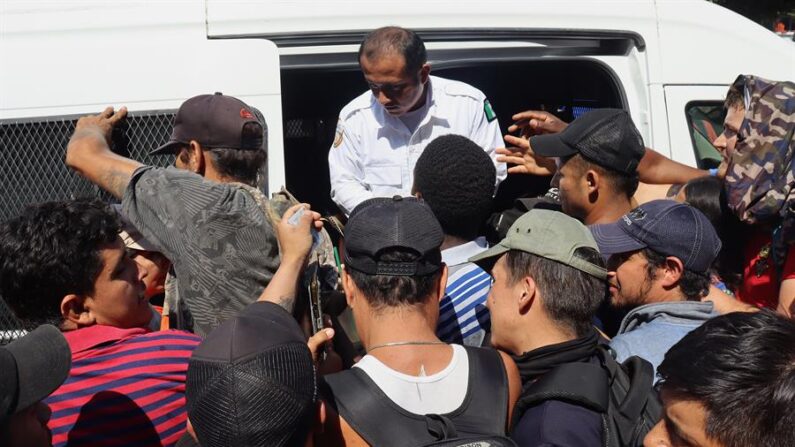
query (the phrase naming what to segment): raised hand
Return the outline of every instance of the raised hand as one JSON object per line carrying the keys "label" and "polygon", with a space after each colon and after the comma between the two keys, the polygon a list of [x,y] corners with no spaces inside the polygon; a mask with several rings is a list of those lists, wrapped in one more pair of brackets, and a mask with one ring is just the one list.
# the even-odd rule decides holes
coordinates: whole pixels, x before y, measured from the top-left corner
{"label": "raised hand", "polygon": [[515,165],[508,168],[508,174],[525,174],[543,176],[548,176],[553,175],[556,171],[556,164],[554,159],[543,157],[535,154],[532,149],[528,139],[505,134],[504,138],[508,146],[504,148],[496,148],[497,161]]}
{"label": "raised hand", "polygon": [[569,125],[548,112],[543,111],[527,110],[511,116],[515,123],[508,127],[508,133],[515,133],[521,129],[521,136],[526,137],[536,135],[554,133],[559,133]]}

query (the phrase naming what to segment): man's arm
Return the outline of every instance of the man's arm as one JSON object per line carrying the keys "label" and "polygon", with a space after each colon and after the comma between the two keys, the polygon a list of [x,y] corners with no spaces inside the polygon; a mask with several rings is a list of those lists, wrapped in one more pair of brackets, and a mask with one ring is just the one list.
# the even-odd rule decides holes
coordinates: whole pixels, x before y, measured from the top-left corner
{"label": "man's arm", "polygon": [[637,168],[640,180],[642,182],[650,184],[683,184],[695,178],[708,176],[709,172],[688,166],[670,159],[647,147],[645,154]]}
{"label": "man's arm", "polygon": [[66,159],[66,165],[105,190],[117,198],[121,199],[134,171],[143,165],[138,162],[111,152],[109,145],[110,136],[114,126],[126,116],[127,111],[124,106],[116,113],[111,106],[98,115],[91,115],[80,118],[77,123],[76,128],[67,146]]}
{"label": "man's arm", "polygon": [[338,205],[345,214],[349,215],[358,204],[374,196],[372,192],[367,189],[364,182],[364,170],[357,149],[357,135],[352,135],[340,118],[333,144],[328,153],[328,159],[332,200]]}
{"label": "man's arm", "polygon": [[[276,229],[277,236],[281,250],[281,264],[258,300],[272,302],[285,308],[288,312],[292,312],[297,291],[299,279],[313,242],[310,228],[322,229],[322,224],[319,213],[309,211],[309,204],[300,204],[292,207],[285,212]],[[302,208],[306,209],[296,225],[292,225],[287,221]]]}
{"label": "man's arm", "polygon": [[701,299],[701,301],[709,301],[713,303],[714,309],[718,314],[722,315],[733,312],[755,312],[760,310],[754,306],[745,303],[725,293],[713,285],[710,285],[708,294]]}
{"label": "man's arm", "polygon": [[793,314],[795,311],[795,279],[785,279],[780,286],[779,299],[777,307],[777,312],[780,314],[789,318],[793,318]]}
{"label": "man's arm", "polygon": [[491,159],[495,166],[496,172],[496,187],[507,177],[507,166],[504,162],[500,160],[496,152],[497,148],[503,146],[501,131],[496,115],[488,101],[484,100],[483,104],[478,106],[474,113],[474,119],[470,139],[484,149]]}

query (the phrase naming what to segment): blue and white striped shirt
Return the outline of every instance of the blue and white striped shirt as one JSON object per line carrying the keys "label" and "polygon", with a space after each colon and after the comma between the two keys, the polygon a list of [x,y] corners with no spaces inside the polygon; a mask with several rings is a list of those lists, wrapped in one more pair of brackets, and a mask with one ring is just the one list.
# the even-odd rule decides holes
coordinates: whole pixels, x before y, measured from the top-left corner
{"label": "blue and white striped shirt", "polygon": [[488,246],[484,238],[479,238],[474,241],[442,251],[442,259],[448,266],[449,271],[445,294],[440,303],[440,315],[436,333],[440,339],[448,343],[455,343],[473,346],[481,346],[487,333],[490,329],[490,320],[486,302],[491,286],[491,276],[477,265],[467,262],[469,258],[486,250]]}

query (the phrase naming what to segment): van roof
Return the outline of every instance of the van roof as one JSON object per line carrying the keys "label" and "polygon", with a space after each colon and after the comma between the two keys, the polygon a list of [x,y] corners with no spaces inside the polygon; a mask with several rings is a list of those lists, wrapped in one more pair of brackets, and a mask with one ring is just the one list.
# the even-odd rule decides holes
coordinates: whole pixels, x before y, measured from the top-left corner
{"label": "van roof", "polygon": [[751,73],[774,79],[795,79],[795,46],[760,26],[724,8],[703,0],[608,0],[596,2],[585,0],[495,0],[491,2],[406,0],[397,8],[395,2],[378,0],[247,2],[208,0],[201,2],[162,2],[128,1],[109,2],[83,1],[36,2],[9,0],[4,3],[4,38],[48,35],[56,37],[58,32],[101,33],[131,33],[139,37],[142,30],[162,31],[183,28],[211,38],[259,37],[271,39],[285,51],[288,46],[312,46],[330,44],[355,44],[367,30],[390,24],[421,30],[460,30],[457,39],[465,39],[468,32],[477,39],[496,40],[493,36],[486,39],[484,31],[501,32],[501,40],[511,40],[510,33],[531,30],[564,33],[589,31],[620,32],[639,37],[634,40],[636,48],[645,56],[649,84],[728,84],[740,73]]}

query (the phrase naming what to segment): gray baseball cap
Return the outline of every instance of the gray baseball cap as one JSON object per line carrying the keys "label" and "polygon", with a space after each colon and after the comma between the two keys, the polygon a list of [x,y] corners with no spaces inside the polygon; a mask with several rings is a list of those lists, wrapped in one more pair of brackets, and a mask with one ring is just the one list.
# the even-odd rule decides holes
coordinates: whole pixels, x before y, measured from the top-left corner
{"label": "gray baseball cap", "polygon": [[589,248],[598,251],[597,244],[587,227],[577,220],[561,212],[541,209],[534,209],[519,217],[509,229],[505,238],[490,249],[469,259],[469,261],[483,266],[495,262],[497,258],[511,250],[520,250],[567,265],[603,280],[607,278],[607,269],[592,263],[574,253],[580,248]]}

